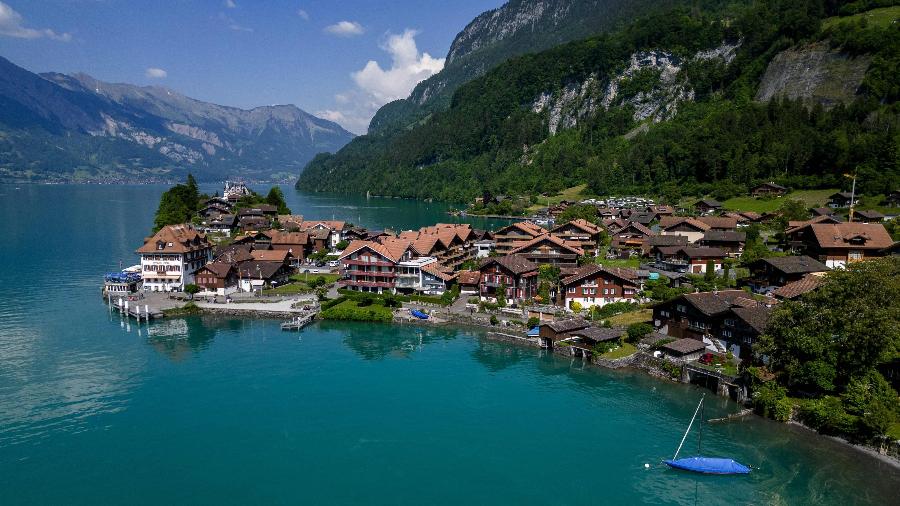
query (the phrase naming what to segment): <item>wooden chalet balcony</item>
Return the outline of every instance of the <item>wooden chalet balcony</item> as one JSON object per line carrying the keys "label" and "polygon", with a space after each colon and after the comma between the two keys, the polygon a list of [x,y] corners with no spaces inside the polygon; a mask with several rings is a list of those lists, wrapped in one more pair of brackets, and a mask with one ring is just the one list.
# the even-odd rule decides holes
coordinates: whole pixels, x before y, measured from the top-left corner
{"label": "wooden chalet balcony", "polygon": [[358,281],[354,280],[346,279],[338,280],[338,284],[344,286],[356,286],[361,287],[380,288],[393,288],[395,285],[391,282]]}
{"label": "wooden chalet balcony", "polygon": [[345,259],[342,261],[346,265],[365,266],[369,266],[392,267],[396,265],[390,262],[384,261],[369,261]]}
{"label": "wooden chalet balcony", "polygon": [[396,277],[396,273],[388,271],[372,271],[350,270],[345,270],[345,275],[350,276],[367,276],[388,278],[392,278]]}

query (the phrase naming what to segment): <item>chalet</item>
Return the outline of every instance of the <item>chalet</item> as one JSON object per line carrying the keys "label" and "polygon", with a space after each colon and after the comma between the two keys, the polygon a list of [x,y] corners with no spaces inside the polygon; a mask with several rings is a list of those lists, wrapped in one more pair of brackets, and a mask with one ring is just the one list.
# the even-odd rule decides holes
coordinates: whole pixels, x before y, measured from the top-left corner
{"label": "chalet", "polygon": [[613,342],[620,342],[626,332],[624,328],[613,328],[587,327],[585,328],[577,329],[561,335],[561,338],[556,341],[556,343],[564,343],[566,347],[556,346],[555,349],[567,349],[572,356],[590,359],[594,354],[595,347],[599,344]]}
{"label": "chalet", "polygon": [[681,362],[690,362],[698,360],[705,351],[706,346],[703,342],[687,338],[683,338],[663,345],[659,348],[669,359]]}
{"label": "chalet", "polygon": [[[722,291],[685,294],[668,301],[656,304],[653,310],[654,325],[660,332],[676,338],[687,338],[706,343],[720,351],[732,351],[736,356],[740,356],[741,349],[748,349],[763,331],[753,329],[765,327],[760,324],[760,313],[740,311],[741,315],[735,315],[734,308],[761,308],[766,306],[752,299],[750,295],[742,290],[724,290]],[[749,319],[753,324],[747,323]]]}
{"label": "chalet", "polygon": [[747,223],[758,223],[764,220],[764,216],[758,213],[750,211],[743,211],[737,214],[741,216],[746,219]]}
{"label": "chalet", "polygon": [[748,267],[750,274],[748,284],[755,293],[766,293],[792,282],[798,281],[810,274],[824,272],[830,269],[817,260],[808,256],[796,256],[771,257],[759,259],[751,263]]}
{"label": "chalet", "polygon": [[238,272],[233,263],[227,262],[210,262],[196,271],[195,276],[196,284],[207,291],[214,292],[218,295],[227,295],[237,290],[238,286]]}
{"label": "chalet", "polygon": [[238,272],[239,284],[239,290],[247,292],[261,289],[265,287],[273,287],[287,283],[293,271],[287,262],[283,262],[263,260],[250,260],[252,261],[242,262],[235,266]]}
{"label": "chalet", "polygon": [[754,306],[736,306],[731,308],[729,315],[722,319],[722,326],[719,330],[718,337],[728,345],[727,351],[731,352],[737,358],[748,355],[752,349],[753,345],[764,332],[772,313],[772,308],[764,305]]}
{"label": "chalet", "polygon": [[686,246],[688,245],[688,237],[683,235],[655,235],[648,238],[644,245],[643,252],[643,256],[657,257],[659,253],[658,248],[661,247]]}
{"label": "chalet", "polygon": [[810,211],[813,216],[830,216],[835,214],[834,208],[826,207],[822,207],[818,208],[812,208]]}
{"label": "chalet", "polygon": [[824,276],[812,274],[808,274],[799,280],[790,282],[776,289],[771,293],[774,297],[780,300],[796,300],[805,294],[815,290],[824,282]]}
{"label": "chalet", "polygon": [[696,218],[696,220],[707,225],[710,230],[731,231],[735,230],[737,226],[737,219],[731,217],[719,216],[701,216],[703,217]]}
{"label": "chalet", "polygon": [[859,195],[854,195],[850,192],[838,192],[829,196],[828,206],[832,208],[847,208],[853,205],[858,205],[859,201]]}
{"label": "chalet", "polygon": [[695,218],[685,217],[664,217],[660,222],[661,235],[682,235],[687,237],[690,243],[697,243],[711,227]]}
{"label": "chalet", "polygon": [[562,340],[571,338],[571,332],[587,329],[591,326],[588,321],[578,318],[571,319],[559,320],[542,323],[539,328],[539,339],[542,347],[552,349],[556,343]]}
{"label": "chalet", "polygon": [[149,291],[173,291],[183,289],[186,285],[194,283],[194,273],[212,259],[212,245],[204,234],[198,232],[190,225],[184,225],[169,225],[164,227],[151,237],[146,239],[144,245],[136,251],[141,257],[141,269],[143,281],[143,289]]}
{"label": "chalet", "polygon": [[338,281],[339,285],[351,290],[379,293],[396,293],[398,268],[399,262],[412,258],[410,243],[404,240],[394,239],[380,243],[369,241],[352,241],[339,257],[342,267],[343,278]]}
{"label": "chalet", "polygon": [[888,206],[893,207],[900,207],[900,189],[890,192],[886,198],[886,202]]}
{"label": "chalet", "polygon": [[650,205],[646,207],[646,212],[651,213],[655,215],[657,220],[665,216],[669,216],[674,215],[674,208],[669,205]]}
{"label": "chalet", "polygon": [[706,198],[700,200],[694,204],[694,208],[696,212],[702,215],[707,215],[719,211],[722,207],[721,203],[713,199]]}
{"label": "chalet", "polygon": [[603,233],[602,229],[596,225],[584,219],[577,219],[558,225],[551,229],[550,233],[568,243],[577,243],[580,248],[587,254],[593,256],[597,256],[597,247]]}
{"label": "chalet", "polygon": [[795,230],[810,224],[821,223],[842,223],[841,219],[834,215],[819,215],[807,220],[789,220],[787,226],[786,233],[789,233]]}
{"label": "chalet", "polygon": [[584,255],[584,251],[575,243],[570,243],[554,236],[545,233],[526,242],[515,245],[510,254],[521,256],[536,264],[547,264],[562,267],[577,267],[578,258]]}
{"label": "chalet", "polygon": [[357,240],[366,240],[368,235],[366,229],[358,227],[351,227],[344,230],[343,236],[343,240],[349,242]]}
{"label": "chalet", "polygon": [[830,268],[843,267],[852,262],[865,260],[870,258],[884,256],[884,250],[894,243],[883,225],[879,224],[847,223],[830,224],[818,223],[808,225],[791,230],[787,232],[788,241],[792,249],[796,252],[801,252],[818,260]]}
{"label": "chalet", "polygon": [[746,240],[746,232],[715,230],[708,230],[699,241],[699,245],[705,247],[717,248],[722,250],[730,257],[734,258],[738,257],[742,254]]}
{"label": "chalet", "polygon": [[852,219],[853,222],[866,223],[883,223],[885,219],[885,215],[877,211],[871,210],[862,210],[858,211],[854,211]]}
{"label": "chalet", "polygon": [[293,232],[271,231],[267,233],[270,238],[270,245],[273,250],[280,250],[289,252],[295,265],[303,262],[311,251],[310,235],[306,232]]}
{"label": "chalet", "polygon": [[653,231],[641,224],[636,222],[628,222],[625,226],[615,232],[610,234],[611,240],[610,245],[610,249],[621,256],[632,253],[636,254],[640,254],[644,248],[649,238],[656,235]]}
{"label": "chalet", "polygon": [[784,196],[787,192],[787,188],[772,182],[768,182],[755,186],[752,191],[752,195],[757,197],[774,196]]}
{"label": "chalet", "polygon": [[505,299],[509,302],[520,302],[533,298],[537,291],[538,265],[519,255],[509,255],[500,257],[490,257],[483,260],[479,267],[480,276],[479,285],[479,294],[482,300],[496,301],[499,287],[505,287]]}
{"label": "chalet", "polygon": [[244,216],[239,215],[237,218],[237,226],[244,231],[250,231],[263,230],[271,228],[271,220],[263,216],[243,215]]}
{"label": "chalet", "polygon": [[657,216],[653,213],[641,212],[636,212],[629,215],[627,219],[630,222],[638,223],[644,226],[649,227],[653,221],[657,220]]}
{"label": "chalet", "polygon": [[724,251],[718,248],[682,246],[674,247],[657,247],[658,255],[656,259],[657,265],[668,271],[696,274],[703,274],[707,271],[707,267],[711,264],[715,271],[721,270],[723,262],[727,255]]}
{"label": "chalet", "polygon": [[503,255],[510,253],[518,244],[529,241],[548,232],[541,227],[531,222],[524,221],[513,223],[494,232],[495,250],[498,254]]}
{"label": "chalet", "polygon": [[458,272],[457,281],[460,288],[460,293],[470,295],[479,293],[479,286],[481,274],[479,271],[462,270]]}
{"label": "chalet", "polygon": [[230,214],[218,214],[203,221],[201,227],[204,232],[218,233],[228,235],[237,227],[237,219],[236,215]]}
{"label": "chalet", "polygon": [[420,291],[427,295],[441,295],[451,287],[457,276],[450,267],[445,266],[437,261],[426,265],[421,268],[422,274],[422,283]]}
{"label": "chalet", "polygon": [[304,217],[301,215],[297,215],[290,214],[286,215],[278,215],[277,219],[279,223],[283,229],[292,232],[300,230],[301,226],[304,221]]}
{"label": "chalet", "polygon": [[601,307],[606,304],[616,302],[640,302],[640,296],[641,284],[635,271],[628,269],[606,268],[596,264],[588,264],[578,268],[574,273],[561,280],[561,296],[564,307],[571,308],[572,304],[576,302],[584,308],[596,306]]}

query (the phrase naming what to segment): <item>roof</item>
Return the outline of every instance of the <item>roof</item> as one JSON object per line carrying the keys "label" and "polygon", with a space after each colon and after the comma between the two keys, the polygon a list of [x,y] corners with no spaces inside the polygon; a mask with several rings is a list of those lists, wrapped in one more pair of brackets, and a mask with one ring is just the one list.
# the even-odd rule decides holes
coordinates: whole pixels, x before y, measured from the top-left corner
{"label": "roof", "polygon": [[732,312],[740,319],[760,334],[764,332],[772,313],[772,308],[764,306],[757,306],[753,307],[738,307],[732,308]]}
{"label": "roof", "polygon": [[226,278],[230,272],[234,269],[234,264],[227,262],[211,262],[202,267],[212,273],[218,278]]}
{"label": "roof", "polygon": [[855,198],[851,192],[845,192],[838,192],[833,194],[829,197],[830,199],[841,198],[849,200],[849,199],[854,198]]}
{"label": "roof", "polygon": [[750,298],[749,294],[742,290],[724,290],[715,292],[703,292],[684,294],[680,298],[686,301],[703,313],[707,315],[713,315],[722,313],[730,309],[737,299]]}
{"label": "roof", "polygon": [[734,229],[737,225],[737,219],[732,217],[720,216],[705,216],[696,218],[699,222],[703,223],[714,229]]}
{"label": "roof", "polygon": [[546,233],[547,231],[538,225],[528,221],[522,221],[513,223],[496,231],[495,233],[499,233],[505,230],[511,229],[515,229],[519,231],[535,237]]}
{"label": "roof", "polygon": [[801,227],[811,224],[820,223],[840,223],[843,221],[834,215],[818,215],[809,220],[792,220],[788,221],[788,228],[787,232],[790,232]]}
{"label": "roof", "polygon": [[877,211],[873,210],[860,210],[858,211],[854,211],[854,216],[860,216],[867,219],[884,219],[885,215]]}
{"label": "roof", "polygon": [[739,213],[739,214],[745,218],[750,221],[757,221],[761,219],[762,215],[756,212],[750,211],[743,211]]}
{"label": "roof", "polygon": [[592,235],[600,233],[602,230],[596,225],[584,219],[579,218],[565,223],[560,224],[554,227],[551,231],[554,232],[564,227],[569,226],[573,226],[579,229]]}
{"label": "roof", "polygon": [[742,243],[746,241],[746,233],[727,230],[710,230],[705,232],[702,241],[711,242],[729,242]]}
{"label": "roof", "polygon": [[384,257],[394,262],[398,262],[410,244],[409,241],[393,238],[386,238],[385,242],[389,244],[383,244],[371,241],[361,240],[355,240],[350,243],[344,251],[340,254],[339,259],[342,259],[362,249],[367,248]]}
{"label": "roof", "polygon": [[702,341],[688,338],[683,338],[667,344],[663,345],[662,349],[676,353],[676,354],[685,355],[705,350],[706,346]]}
{"label": "roof", "polygon": [[237,269],[241,277],[248,278],[253,278],[257,279],[261,278],[265,280],[269,279],[275,275],[278,271],[286,267],[284,263],[270,262],[247,261],[237,265]]}
{"label": "roof", "polygon": [[621,328],[610,328],[589,327],[572,331],[569,334],[575,337],[585,338],[592,341],[600,342],[619,339],[626,334],[625,329]]}
{"label": "roof", "polygon": [[794,256],[772,257],[760,259],[753,263],[765,263],[770,265],[775,269],[786,274],[795,274],[819,272],[829,271],[828,267],[817,260],[805,255]]}
{"label": "roof", "polygon": [[757,185],[755,188],[769,187],[772,188],[779,190],[787,190],[787,188],[773,182],[768,182]]}
{"label": "roof", "polygon": [[681,247],[679,251],[689,258],[723,258],[728,255],[721,249],[712,247],[689,247]]}
{"label": "roof", "polygon": [[834,210],[832,208],[826,207],[821,207],[819,208],[813,208],[811,211],[814,215],[825,216],[834,214]]}
{"label": "roof", "polygon": [[481,274],[479,271],[462,270],[458,272],[458,283],[468,285],[476,285],[480,282]]}
{"label": "roof", "polygon": [[498,257],[491,257],[484,259],[480,265],[479,270],[493,263],[497,263],[506,269],[518,275],[532,271],[536,271],[539,266],[520,255],[511,254],[509,255]]}
{"label": "roof", "polygon": [[722,205],[721,203],[713,199],[707,198],[698,201],[695,205],[695,206],[704,205],[710,207],[721,207]]}
{"label": "roof", "polygon": [[652,247],[655,246],[685,246],[688,244],[689,240],[688,236],[673,234],[669,235],[657,235],[649,237],[648,242],[648,246]]}
{"label": "roof", "polygon": [[253,260],[259,262],[277,262],[281,263],[285,262],[290,254],[290,252],[286,250],[254,250],[250,252]]}
{"label": "roof", "polygon": [[687,224],[701,231],[710,230],[711,226],[695,218],[688,217],[665,216],[661,218],[659,225],[662,230],[666,230],[682,224]]}
{"label": "roof", "polygon": [[[868,224],[852,222],[848,223],[826,224],[810,224],[813,233],[817,243],[823,248],[883,249],[892,245],[893,241],[884,226],[880,224]],[[862,240],[864,244],[854,244],[850,241]]]}
{"label": "roof", "polygon": [[451,269],[437,262],[432,262],[421,267],[421,270],[426,272],[444,281],[449,281],[456,278],[456,274],[453,273]]}
{"label": "roof", "polygon": [[810,274],[808,274],[799,280],[787,284],[773,291],[771,294],[780,299],[795,299],[818,288],[824,281],[823,277]]}
{"label": "roof", "polygon": [[511,252],[513,254],[521,252],[526,249],[543,242],[550,242],[573,253],[580,255],[584,255],[584,250],[574,243],[566,241],[557,237],[548,234],[544,234],[523,243],[517,244]]}
{"label": "roof", "polygon": [[617,268],[606,268],[601,265],[595,264],[587,264],[577,268],[572,274],[562,279],[561,282],[564,285],[569,285],[590,276],[598,274],[605,273],[630,283],[636,283],[637,273],[631,269]]}
{"label": "roof", "polygon": [[146,239],[144,244],[135,252],[140,253],[185,253],[212,247],[204,234],[199,233],[190,225],[166,225],[151,237]]}
{"label": "roof", "polygon": [[557,333],[569,333],[576,330],[584,329],[590,326],[590,323],[580,318],[576,318],[574,319],[558,320],[542,323],[541,326],[546,326],[548,327]]}
{"label": "roof", "polygon": [[307,232],[294,232],[272,231],[268,234],[271,238],[271,243],[274,245],[306,245],[309,241],[309,237]]}

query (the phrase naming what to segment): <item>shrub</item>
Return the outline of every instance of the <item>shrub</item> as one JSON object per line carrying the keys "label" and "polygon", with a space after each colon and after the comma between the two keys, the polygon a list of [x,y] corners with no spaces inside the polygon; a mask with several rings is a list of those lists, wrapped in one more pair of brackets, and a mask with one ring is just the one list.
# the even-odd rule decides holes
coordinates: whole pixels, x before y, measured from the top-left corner
{"label": "shrub", "polygon": [[583,309],[582,304],[576,301],[572,301],[570,304],[570,309],[576,313],[580,313]]}
{"label": "shrub", "polygon": [[780,421],[785,422],[789,420],[792,410],[792,402],[786,395],[786,389],[773,382],[767,382],[758,387],[753,396],[754,409],[759,414]]}
{"label": "shrub", "polygon": [[655,329],[650,324],[641,322],[642,323],[635,323],[628,326],[627,331],[627,342],[632,343],[636,343],[649,334]]}
{"label": "shrub", "polygon": [[470,297],[467,299],[467,303],[470,304],[479,304],[480,300],[478,297]]}
{"label": "shrub", "polygon": [[800,405],[799,416],[804,423],[823,433],[830,434],[845,434],[853,431],[857,418],[848,414],[845,410],[840,399],[832,396],[827,396],[822,398],[805,401]]}
{"label": "shrub", "polygon": [[541,320],[537,317],[530,317],[527,322],[527,324],[528,328],[532,328],[539,325]]}
{"label": "shrub", "polygon": [[359,307],[366,307],[372,304],[374,299],[370,294],[365,293],[359,297],[355,299]]}
{"label": "shrub", "polygon": [[500,322],[499,321],[496,315],[491,315],[490,320],[490,324],[492,325],[496,325]]}

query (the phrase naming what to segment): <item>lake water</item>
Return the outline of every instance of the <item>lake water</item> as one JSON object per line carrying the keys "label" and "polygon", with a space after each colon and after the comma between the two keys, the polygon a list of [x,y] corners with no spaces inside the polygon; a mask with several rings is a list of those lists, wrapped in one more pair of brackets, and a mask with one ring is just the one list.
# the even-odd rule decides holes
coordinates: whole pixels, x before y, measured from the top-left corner
{"label": "lake water", "polygon": [[[0,504],[695,504],[892,504],[900,481],[897,469],[804,430],[755,418],[705,427],[703,453],[730,456],[758,468],[749,477],[700,477],[665,469],[658,463],[673,452],[702,392],[692,387],[662,382],[637,373],[607,371],[539,352],[484,340],[477,331],[322,322],[299,334],[280,332],[277,321],[197,317],[140,325],[124,324],[103,305],[98,292],[102,272],[136,262],[132,253],[148,231],[162,186],[0,186]],[[290,207],[309,218],[342,218],[374,228],[408,228],[448,219],[443,205],[386,199],[344,199],[325,195],[303,196],[286,187]],[[714,397],[707,405],[708,419],[738,410],[737,405]],[[690,437],[684,455],[697,444]]]}

